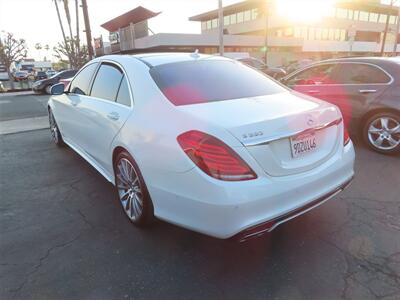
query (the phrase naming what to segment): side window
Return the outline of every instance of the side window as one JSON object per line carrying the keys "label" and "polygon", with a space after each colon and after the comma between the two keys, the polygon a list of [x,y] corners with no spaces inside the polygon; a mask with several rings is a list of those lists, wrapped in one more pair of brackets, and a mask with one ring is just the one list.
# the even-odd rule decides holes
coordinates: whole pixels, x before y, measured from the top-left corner
{"label": "side window", "polygon": [[129,106],[131,105],[130,94],[128,86],[128,82],[125,76],[124,76],[121,82],[118,93],[116,102],[124,105]]}
{"label": "side window", "polygon": [[333,83],[332,77],[334,68],[335,69],[336,65],[330,64],[318,65],[320,66],[311,67],[303,71],[296,74],[292,77],[287,80],[286,84],[290,86],[299,85],[313,85],[326,84]]}
{"label": "side window", "polygon": [[380,69],[374,66],[365,64],[347,63],[343,63],[345,64],[341,64],[338,70],[336,78],[337,83],[342,84],[372,84],[387,83],[391,80],[389,76],[384,72]]}
{"label": "side window", "polygon": [[97,66],[97,63],[94,63],[87,66],[79,72],[79,73],[74,79],[71,83],[69,91],[76,94],[87,95],[88,93],[89,85],[94,72]]}
{"label": "side window", "polygon": [[112,65],[107,63],[103,63],[100,67],[95,78],[92,88],[91,92],[91,96],[99,98],[106,100],[115,101],[123,75],[120,69]]}

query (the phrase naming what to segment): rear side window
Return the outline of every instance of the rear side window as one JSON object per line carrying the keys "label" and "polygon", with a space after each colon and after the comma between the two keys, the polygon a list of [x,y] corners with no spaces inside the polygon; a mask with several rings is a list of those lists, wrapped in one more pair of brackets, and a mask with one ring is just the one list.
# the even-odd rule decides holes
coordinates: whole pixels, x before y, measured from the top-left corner
{"label": "rear side window", "polygon": [[389,76],[383,71],[379,68],[371,65],[366,64],[346,63],[341,63],[339,67],[337,74],[335,78],[336,83],[341,84],[374,84],[387,83],[391,80]]}
{"label": "rear side window", "polygon": [[[97,64],[98,63],[93,63],[83,68],[71,83],[70,88],[70,92],[76,94],[87,95],[89,87],[90,82],[94,72],[96,70]],[[64,78],[70,78],[68,77],[61,77]]]}
{"label": "rear side window", "polygon": [[130,94],[128,86],[128,82],[125,76],[122,79],[118,93],[116,102],[124,105],[129,106],[131,105]]}
{"label": "rear side window", "polygon": [[110,64],[103,63],[100,67],[95,78],[92,88],[91,92],[91,96],[99,98],[106,100],[115,101],[118,93],[119,88],[123,75],[122,71],[118,68]]}
{"label": "rear side window", "polygon": [[226,60],[200,60],[166,64],[154,67],[150,71],[151,75],[158,86],[167,99],[175,105],[185,105],[211,102],[275,94],[286,91],[283,87],[271,80],[263,74],[238,62]]}

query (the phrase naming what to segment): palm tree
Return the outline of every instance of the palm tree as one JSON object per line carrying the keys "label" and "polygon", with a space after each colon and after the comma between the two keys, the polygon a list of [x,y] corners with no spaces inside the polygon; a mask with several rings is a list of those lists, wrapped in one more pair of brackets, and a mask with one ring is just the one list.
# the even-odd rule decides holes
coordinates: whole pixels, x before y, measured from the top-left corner
{"label": "palm tree", "polygon": [[[61,18],[58,6],[57,0],[53,0],[55,4],[56,9],[59,22],[63,37],[64,42],[66,46],[67,48],[68,46],[68,44],[64,29]],[[68,57],[71,66],[72,66],[72,62],[71,57],[69,54]]]}
{"label": "palm tree", "polygon": [[42,45],[40,43],[36,43],[35,46],[35,48],[38,52],[39,50],[39,56],[41,60],[41,51],[40,50],[42,49]]}
{"label": "palm tree", "polygon": [[75,54],[75,46],[73,42],[74,37],[72,32],[71,21],[71,17],[69,9],[69,5],[68,0],[63,0],[64,6],[64,8],[68,25],[70,34],[71,41],[71,45],[70,45],[72,53]]}
{"label": "palm tree", "polygon": [[78,0],[75,0],[75,4],[76,22],[76,47],[77,53],[80,53],[80,44],[79,27],[79,12],[78,8],[79,8]]}

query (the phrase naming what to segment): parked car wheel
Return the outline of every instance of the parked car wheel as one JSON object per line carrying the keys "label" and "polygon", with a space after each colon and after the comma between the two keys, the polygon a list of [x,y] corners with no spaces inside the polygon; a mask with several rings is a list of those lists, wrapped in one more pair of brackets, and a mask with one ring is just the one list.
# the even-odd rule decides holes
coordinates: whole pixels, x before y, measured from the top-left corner
{"label": "parked car wheel", "polygon": [[49,109],[49,121],[50,129],[53,141],[57,146],[64,146],[64,142],[63,140],[57,124],[51,109]]}
{"label": "parked car wheel", "polygon": [[121,205],[125,213],[131,222],[138,226],[148,225],[154,219],[153,206],[146,186],[140,171],[137,165],[132,158],[127,152],[123,151],[116,158],[114,166],[115,180],[119,198]]}
{"label": "parked car wheel", "polygon": [[374,115],[368,119],[365,123],[363,130],[363,136],[364,140],[369,147],[375,151],[380,153],[387,154],[400,153],[400,115],[395,113],[389,112],[383,112]]}
{"label": "parked car wheel", "polygon": [[47,85],[44,90],[45,90],[46,93],[50,95],[51,93],[51,85]]}

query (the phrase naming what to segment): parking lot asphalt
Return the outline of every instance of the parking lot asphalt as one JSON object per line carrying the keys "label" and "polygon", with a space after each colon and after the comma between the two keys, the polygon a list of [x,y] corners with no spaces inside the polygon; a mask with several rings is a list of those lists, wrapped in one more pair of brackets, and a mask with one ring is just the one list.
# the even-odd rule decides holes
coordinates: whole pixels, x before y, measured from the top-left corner
{"label": "parking lot asphalt", "polygon": [[58,148],[52,144],[48,129],[0,136],[0,299],[122,299],[378,299],[400,299],[400,190],[400,157],[379,155],[368,150],[361,144],[356,145],[356,178],[349,188],[322,206],[277,228],[274,232],[264,237],[241,244],[211,238],[159,221],[147,229],[139,229],[131,225],[121,209],[114,188],[82,159],[69,148]]}
{"label": "parking lot asphalt", "polygon": [[32,93],[28,94],[24,93],[19,94],[15,95],[0,94],[0,121],[14,120],[17,119],[38,117],[47,116],[47,112],[46,107],[49,96],[47,95],[36,95]]}

